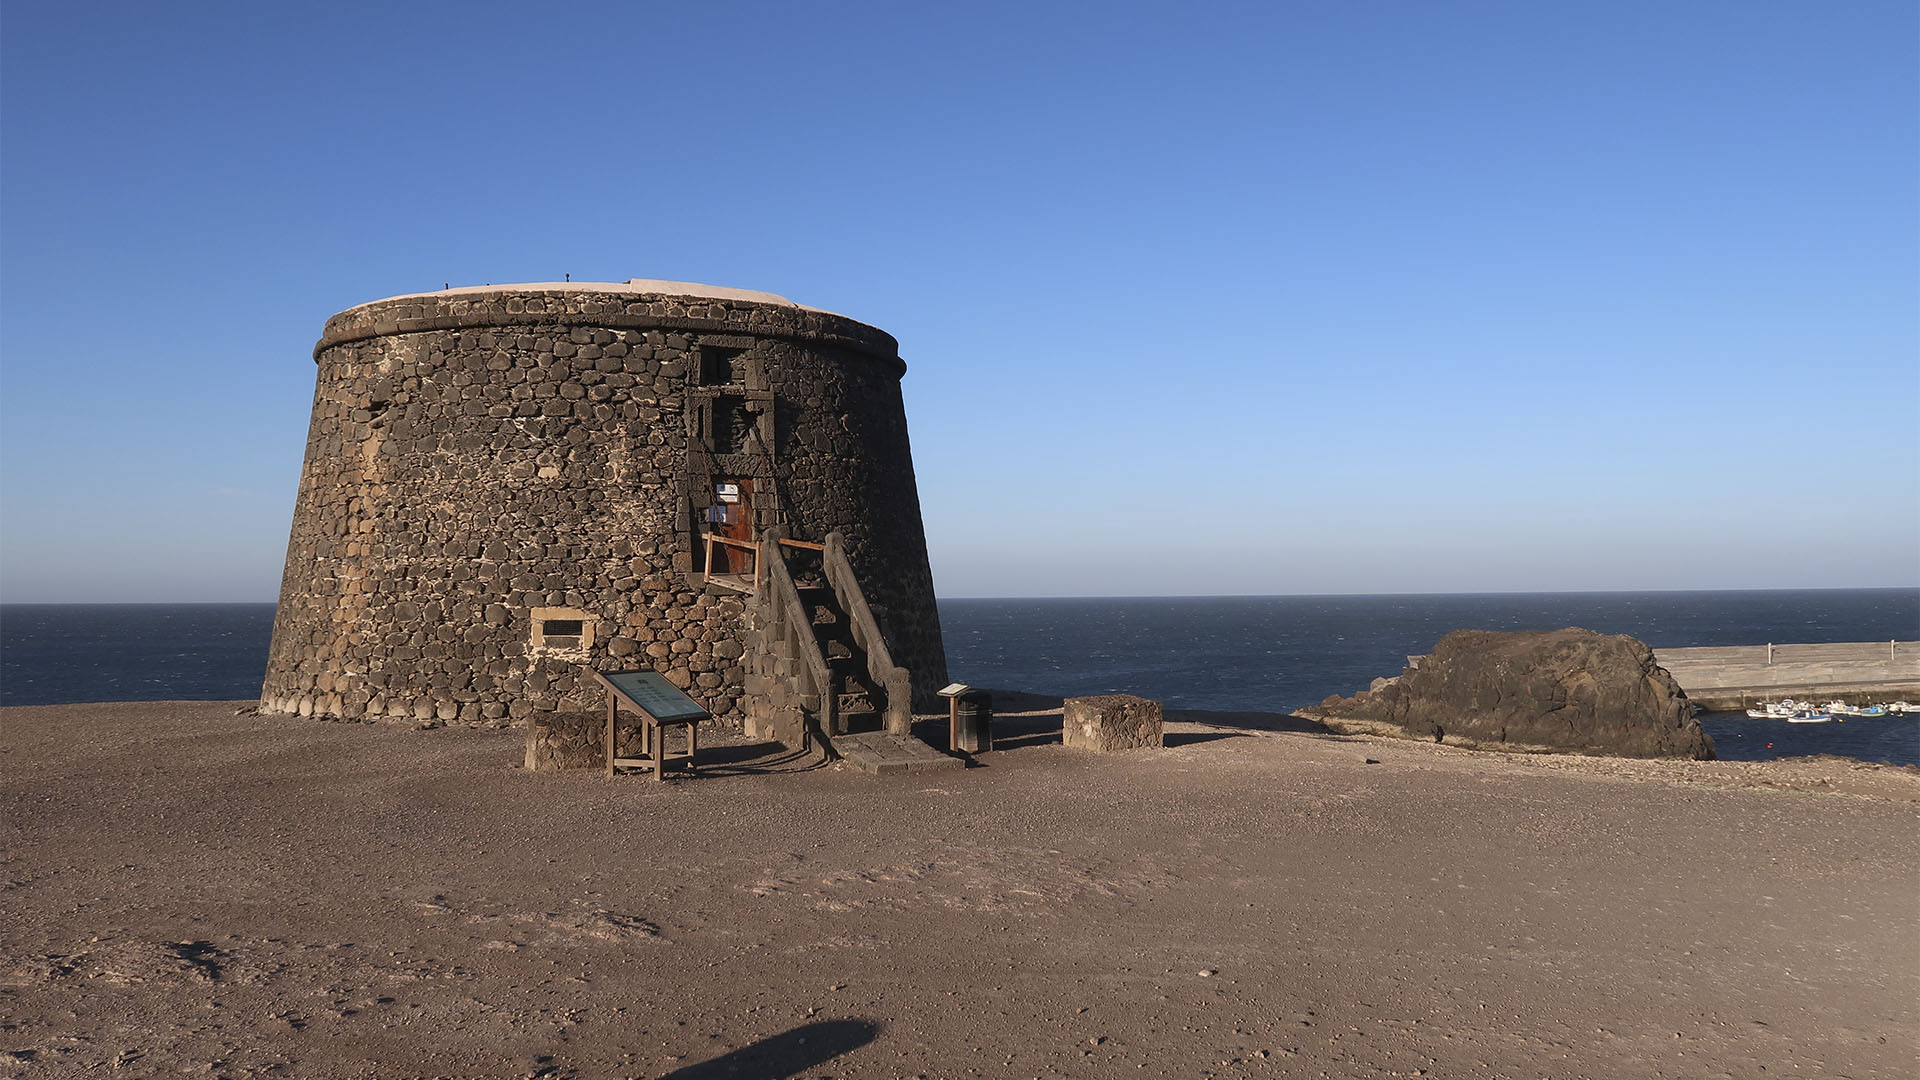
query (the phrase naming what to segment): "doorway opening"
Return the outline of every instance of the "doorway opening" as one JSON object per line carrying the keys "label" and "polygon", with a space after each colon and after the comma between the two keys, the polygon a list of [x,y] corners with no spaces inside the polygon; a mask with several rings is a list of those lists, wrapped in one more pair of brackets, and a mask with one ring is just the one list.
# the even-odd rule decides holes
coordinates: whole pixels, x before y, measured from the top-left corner
{"label": "doorway opening", "polygon": [[713,478],[709,492],[710,500],[706,512],[705,570],[707,577],[744,577],[750,580],[756,570],[758,556],[754,504],[754,478],[749,476],[722,476]]}

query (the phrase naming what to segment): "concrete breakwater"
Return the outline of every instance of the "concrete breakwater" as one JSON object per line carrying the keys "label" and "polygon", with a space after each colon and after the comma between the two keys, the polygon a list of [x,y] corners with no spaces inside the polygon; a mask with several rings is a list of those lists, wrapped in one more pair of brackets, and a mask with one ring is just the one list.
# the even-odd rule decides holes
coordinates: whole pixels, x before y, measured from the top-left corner
{"label": "concrete breakwater", "polygon": [[1757,702],[1785,697],[1843,700],[1853,704],[1920,698],[1920,641],[1883,641],[1846,643],[1782,644],[1664,649],[1655,650],[1656,663],[1668,670],[1693,702],[1709,710],[1741,710]]}

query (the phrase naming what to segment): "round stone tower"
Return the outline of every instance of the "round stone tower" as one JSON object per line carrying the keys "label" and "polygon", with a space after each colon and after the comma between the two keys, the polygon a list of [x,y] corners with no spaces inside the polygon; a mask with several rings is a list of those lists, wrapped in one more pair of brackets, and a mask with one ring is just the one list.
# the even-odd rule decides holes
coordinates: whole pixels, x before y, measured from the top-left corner
{"label": "round stone tower", "polygon": [[748,672],[759,543],[781,537],[817,543],[836,531],[895,664],[905,668],[923,708],[947,678],[900,389],[904,368],[893,337],[868,325],[765,293],[685,283],[638,280],[621,283],[548,283],[465,288],[379,300],[334,315],[313,352],[319,373],[262,700],[263,711],[346,718],[503,722],[543,710],[595,708],[601,699],[579,667],[656,668],[721,717],[740,718]]}

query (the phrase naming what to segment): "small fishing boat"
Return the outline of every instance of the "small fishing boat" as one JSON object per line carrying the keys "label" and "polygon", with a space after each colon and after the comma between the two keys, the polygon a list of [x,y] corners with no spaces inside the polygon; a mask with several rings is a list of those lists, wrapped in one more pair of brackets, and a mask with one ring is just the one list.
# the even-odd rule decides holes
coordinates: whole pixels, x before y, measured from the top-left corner
{"label": "small fishing boat", "polygon": [[1890,703],[1884,707],[1888,712],[1903,715],[1920,713],[1920,705],[1901,700]]}
{"label": "small fishing boat", "polygon": [[1835,719],[1830,712],[1823,711],[1801,710],[1786,718],[1787,722],[1799,724],[1810,723],[1824,723],[1831,722]]}

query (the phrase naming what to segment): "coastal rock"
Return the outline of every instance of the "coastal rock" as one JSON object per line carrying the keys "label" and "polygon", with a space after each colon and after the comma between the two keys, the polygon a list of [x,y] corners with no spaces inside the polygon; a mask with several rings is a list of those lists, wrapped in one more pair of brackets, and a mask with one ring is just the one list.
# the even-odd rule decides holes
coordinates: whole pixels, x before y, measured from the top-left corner
{"label": "coastal rock", "polygon": [[1299,712],[1341,733],[1394,735],[1483,749],[1572,752],[1637,757],[1715,758],[1714,744],[1692,716],[1684,691],[1655,661],[1650,647],[1631,637],[1571,628],[1553,631],[1505,632],[1458,630],[1441,639],[1430,656],[1413,658],[1401,675],[1347,698],[1335,696]]}

